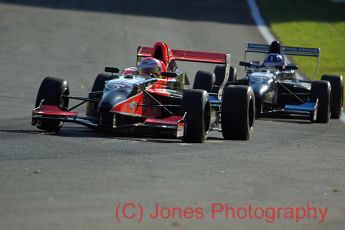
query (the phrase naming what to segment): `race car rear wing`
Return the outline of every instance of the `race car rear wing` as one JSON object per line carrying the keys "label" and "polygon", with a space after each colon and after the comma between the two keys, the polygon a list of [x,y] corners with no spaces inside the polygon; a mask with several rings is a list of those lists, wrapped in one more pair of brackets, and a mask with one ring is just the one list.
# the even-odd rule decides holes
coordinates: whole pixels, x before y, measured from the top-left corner
{"label": "race car rear wing", "polygon": [[[313,74],[313,80],[319,68],[320,62],[320,48],[313,48],[299,47],[285,46],[281,46],[281,50],[284,58],[285,55],[303,56],[310,57],[317,57],[318,59],[317,65],[315,70]],[[266,54],[269,53],[270,45],[265,44],[247,43],[245,47],[245,55],[244,57],[246,61],[246,54],[249,53],[262,53]]]}
{"label": "race car rear wing", "polygon": [[[216,64],[224,64],[225,66],[225,77],[223,83],[219,89],[218,94],[218,98],[220,99],[223,90],[229,78],[230,70],[231,55],[229,54],[220,53],[206,52],[195,51],[183,50],[171,50],[172,56],[174,60],[179,61],[196,62]],[[142,57],[150,57],[153,51],[153,47],[147,47],[139,46],[138,49],[137,55],[138,59]]]}
{"label": "race car rear wing", "polygon": [[[226,64],[227,62],[227,57],[231,55],[229,54],[218,53],[208,52],[192,51],[184,50],[171,50],[173,58],[176,60],[181,61],[200,62],[207,63],[222,64]],[[137,56],[140,57],[150,57],[153,51],[153,47],[147,47],[139,46]]]}
{"label": "race car rear wing", "polygon": [[[286,55],[306,56],[315,57],[319,57],[320,55],[320,48],[311,48],[299,47],[281,46],[283,54]],[[260,53],[268,53],[269,51],[270,45],[263,44],[247,43],[246,46],[245,52]]]}

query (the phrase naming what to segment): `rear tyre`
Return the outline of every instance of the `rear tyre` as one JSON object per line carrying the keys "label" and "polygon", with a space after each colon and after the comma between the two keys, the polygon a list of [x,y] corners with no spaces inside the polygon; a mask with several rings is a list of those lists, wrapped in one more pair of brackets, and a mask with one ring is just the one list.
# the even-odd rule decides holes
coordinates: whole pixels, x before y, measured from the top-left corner
{"label": "rear tyre", "polygon": [[210,127],[211,109],[210,104],[209,97],[206,91],[202,90],[190,89],[192,90],[185,90],[183,95],[182,102],[182,108],[184,112],[187,112],[185,123],[184,133],[183,140],[184,142],[195,143],[203,143],[205,140]]}
{"label": "rear tyre", "polygon": [[[225,77],[225,66],[216,65],[215,70],[214,68],[214,73],[216,77],[215,81],[215,85],[219,85],[218,86],[222,85],[223,82]],[[236,81],[237,77],[237,70],[236,68],[231,66],[230,68],[230,72],[229,77],[227,82],[231,82]]]}
{"label": "rear tyre", "polygon": [[235,139],[236,140],[248,140],[252,134],[255,117],[255,98],[252,88],[247,86],[234,85],[224,88],[222,102],[221,124],[223,137],[227,140]]}
{"label": "rear tyre", "polygon": [[[68,98],[64,96],[69,96],[69,86],[67,81],[62,79],[50,77],[46,77],[42,82],[39,89],[37,94],[35,106],[36,108],[40,106],[42,99],[44,105],[50,105],[59,106],[63,110],[67,110],[69,102]],[[63,121],[47,120],[39,120],[37,124],[37,128],[46,131],[54,132],[58,132],[63,125]]]}
{"label": "rear tyre", "polygon": [[215,75],[211,73],[204,71],[198,71],[196,74],[193,85],[193,89],[199,89],[204,90],[208,92],[211,92],[215,81]]}
{"label": "rear tyre", "polygon": [[329,81],[331,86],[331,96],[330,100],[331,100],[330,104],[331,118],[335,119],[339,119],[341,115],[342,109],[343,111],[343,89],[344,91],[343,84],[343,78],[342,76],[330,75],[323,75],[321,79],[322,80]]}
{"label": "rear tyre", "polygon": [[314,81],[312,82],[311,91],[311,98],[310,98],[312,102],[316,102],[317,99],[318,101],[317,114],[316,121],[314,122],[321,123],[328,123],[328,122],[330,118],[330,100],[331,86],[329,82],[327,81]]}

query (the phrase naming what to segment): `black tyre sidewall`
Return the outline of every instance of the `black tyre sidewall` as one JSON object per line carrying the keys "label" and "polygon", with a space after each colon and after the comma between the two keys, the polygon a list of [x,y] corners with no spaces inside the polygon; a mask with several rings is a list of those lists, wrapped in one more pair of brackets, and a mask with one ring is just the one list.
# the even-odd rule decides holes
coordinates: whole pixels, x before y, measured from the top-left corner
{"label": "black tyre sidewall", "polygon": [[331,86],[331,93],[330,100],[331,100],[330,104],[331,114],[331,118],[335,119],[339,119],[340,118],[343,106],[343,78],[342,76],[330,75],[323,75],[321,79],[327,81],[329,81]]}
{"label": "black tyre sidewall", "polygon": [[69,86],[67,81],[62,79],[51,77],[46,77],[42,82],[38,91],[35,104],[35,107],[38,107],[43,99],[44,99],[44,103],[42,104],[49,105],[62,105],[62,109],[67,109],[68,105],[68,100],[62,102],[62,96],[65,95],[69,95]]}
{"label": "black tyre sidewall", "polygon": [[183,95],[182,102],[182,110],[187,113],[185,123],[185,127],[183,139],[184,142],[198,143],[202,143],[205,141],[210,125],[210,110],[211,110],[210,106],[209,97],[206,91],[202,90],[197,90],[193,89],[191,90],[185,90]]}
{"label": "black tyre sidewall", "polygon": [[329,82],[321,80],[322,81],[314,81],[312,82],[311,93],[311,101],[315,103],[318,98],[317,116],[316,121],[318,123],[328,123],[328,122],[330,118],[330,100],[331,86]]}
{"label": "black tyre sidewall", "polygon": [[[103,91],[105,86],[105,82],[111,80],[115,78],[115,76],[111,74],[107,73],[101,73],[99,74],[98,74],[94,81],[91,91],[92,92],[101,91],[101,92]],[[87,102],[86,110],[86,114],[87,116],[96,117],[98,116],[98,102],[93,102],[95,101],[89,102],[91,101]],[[98,99],[100,100],[102,98],[92,98],[93,99]],[[90,98],[92,97],[89,95]]]}
{"label": "black tyre sidewall", "polygon": [[[225,77],[225,66],[217,65],[214,70],[215,78],[215,84],[219,86],[222,85],[223,82]],[[237,70],[236,68],[231,66],[230,69],[229,77],[227,82],[232,83],[230,82],[236,81],[237,77]]]}
{"label": "black tyre sidewall", "polygon": [[[35,104],[36,109],[40,104],[43,99],[43,105],[50,105],[59,106],[61,110],[66,110],[68,107],[68,102],[69,104],[68,98],[62,98],[69,95],[69,86],[67,81],[62,79],[51,77],[46,77],[42,82],[38,91]],[[46,131],[50,131],[57,132],[63,126],[63,122],[59,121],[49,120],[41,120],[37,126],[38,128]]]}
{"label": "black tyre sidewall", "polygon": [[214,74],[204,71],[198,71],[196,74],[193,85],[193,89],[197,89],[204,90],[208,92],[211,92],[215,81],[215,77]]}
{"label": "black tyre sidewall", "polygon": [[224,89],[223,93],[222,106],[221,122],[223,137],[228,140],[232,139],[237,140],[248,140],[252,134],[255,117],[255,99],[253,91],[250,87],[246,86],[229,86]]}
{"label": "black tyre sidewall", "polygon": [[98,74],[93,84],[91,92],[99,91],[103,91],[105,86],[105,82],[111,80],[115,78],[112,74],[105,73],[102,73]]}

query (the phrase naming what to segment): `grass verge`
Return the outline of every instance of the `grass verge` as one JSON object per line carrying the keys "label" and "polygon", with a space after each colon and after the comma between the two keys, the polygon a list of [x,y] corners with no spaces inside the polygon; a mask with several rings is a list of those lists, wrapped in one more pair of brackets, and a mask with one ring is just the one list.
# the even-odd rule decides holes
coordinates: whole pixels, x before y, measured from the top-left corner
{"label": "grass verge", "polygon": [[[293,46],[312,47],[321,48],[321,56],[320,69],[315,79],[319,79],[324,74],[328,74],[345,75],[345,3],[334,3],[340,0],[262,0],[256,0],[264,18],[276,36],[283,44]],[[300,67],[303,73],[310,77],[315,67],[316,60],[302,57],[293,57],[293,59]]]}

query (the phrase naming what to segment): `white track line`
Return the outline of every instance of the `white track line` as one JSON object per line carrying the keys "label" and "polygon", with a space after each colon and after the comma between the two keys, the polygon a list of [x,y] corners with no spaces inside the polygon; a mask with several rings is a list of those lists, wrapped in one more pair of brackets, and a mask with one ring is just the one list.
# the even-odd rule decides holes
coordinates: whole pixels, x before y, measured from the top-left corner
{"label": "white track line", "polygon": [[[251,13],[252,16],[256,24],[258,29],[268,44],[275,40],[277,40],[265,23],[262,17],[258,7],[256,3],[256,0],[247,0],[247,3],[250,9]],[[345,122],[345,113],[343,112],[340,118],[340,119],[344,124]],[[297,78],[302,79],[304,79],[305,78],[298,73],[297,74]]]}
{"label": "white track line", "polygon": [[275,40],[277,40],[265,23],[262,17],[258,7],[255,0],[247,0],[248,5],[250,9],[252,16],[258,28],[258,29],[268,44]]}
{"label": "white track line", "polygon": [[[258,7],[256,3],[256,0],[247,0],[247,3],[250,9],[251,13],[252,16],[256,24],[258,29],[268,44],[275,40],[278,40],[272,33],[265,23],[262,17]],[[296,72],[296,78],[301,80],[306,78],[298,72]],[[287,57],[286,57],[289,62],[290,62],[289,58]]]}

